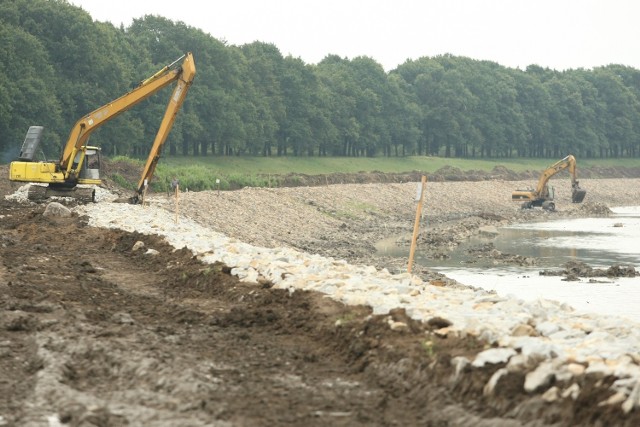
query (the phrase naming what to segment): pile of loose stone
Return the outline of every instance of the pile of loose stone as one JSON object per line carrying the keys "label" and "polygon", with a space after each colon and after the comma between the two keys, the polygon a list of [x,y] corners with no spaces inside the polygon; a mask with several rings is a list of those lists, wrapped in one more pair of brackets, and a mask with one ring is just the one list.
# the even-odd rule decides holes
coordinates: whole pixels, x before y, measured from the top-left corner
{"label": "pile of loose stone", "polygon": [[[581,395],[580,380],[586,376],[595,378],[614,377],[611,396],[599,405],[621,408],[626,414],[640,406],[640,325],[627,319],[579,312],[564,304],[547,300],[527,301],[502,297],[486,291],[459,286],[441,287],[409,274],[392,274],[387,270],[364,265],[353,265],[343,260],[306,253],[283,247],[270,248],[253,245],[228,237],[184,216],[177,216],[167,204],[142,206],[108,202],[110,195],[98,193],[100,202],[73,208],[81,215],[88,215],[91,226],[118,229],[162,236],[175,248],[187,247],[204,263],[221,262],[232,268],[231,273],[248,282],[265,283],[294,292],[298,290],[318,291],[346,304],[371,306],[375,314],[384,314],[401,307],[414,319],[426,322],[435,319],[444,326],[434,332],[440,336],[474,336],[489,343],[494,347],[479,353],[473,360],[461,357],[453,359],[456,375],[468,370],[484,368],[488,365],[505,366],[495,371],[483,390],[486,395],[492,395],[509,375],[525,373],[524,391],[542,394],[543,399],[550,402],[565,399],[576,399]],[[399,322],[389,322],[392,329],[401,330],[407,327]],[[58,215],[64,214],[63,206],[48,210]],[[10,197],[14,200],[25,199],[20,190]],[[147,248],[149,256],[153,256],[154,248]]]}
{"label": "pile of loose stone", "polygon": [[[426,322],[435,318],[445,319],[447,326],[434,332],[441,336],[473,336],[492,344],[493,348],[481,352],[472,360],[457,358],[453,360],[457,373],[494,364],[506,367],[497,369],[485,387],[484,393],[491,396],[504,378],[515,373],[527,373],[524,387],[527,392],[542,393],[544,400],[576,399],[580,394],[579,380],[585,376],[600,378],[611,376],[616,378],[611,387],[613,392],[610,398],[599,404],[617,406],[627,413],[640,406],[640,325],[627,319],[577,312],[567,305],[545,300],[530,302],[512,298],[506,298],[481,290],[459,287],[452,288],[433,285],[409,274],[392,274],[386,270],[364,265],[352,265],[343,260],[306,253],[287,248],[269,248],[251,245],[224,235],[158,206],[142,206],[103,202],[74,208],[81,214],[90,217],[90,225],[160,235],[176,248],[188,247],[204,263],[221,262],[232,268],[231,273],[248,282],[271,283],[275,288],[318,291],[346,304],[371,306],[375,314],[385,314],[396,308],[404,308],[412,318]],[[401,330],[404,326],[392,321],[390,327]]]}

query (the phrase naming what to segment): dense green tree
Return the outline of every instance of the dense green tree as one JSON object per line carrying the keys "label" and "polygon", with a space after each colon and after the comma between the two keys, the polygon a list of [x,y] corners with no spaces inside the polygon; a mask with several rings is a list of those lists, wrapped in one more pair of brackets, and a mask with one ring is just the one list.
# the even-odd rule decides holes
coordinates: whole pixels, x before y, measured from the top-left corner
{"label": "dense green tree", "polygon": [[[44,126],[45,130],[41,147],[42,153],[47,158],[55,157],[60,151],[62,108],[54,91],[56,80],[54,71],[45,48],[37,38],[17,27],[3,24],[0,28],[0,96],[0,151],[6,152],[10,159],[18,155],[28,128],[33,125]],[[26,56],[23,52],[30,52]]]}
{"label": "dense green tree", "polygon": [[547,89],[537,77],[529,69],[524,72],[517,71],[513,72],[515,84],[515,88],[517,95],[516,100],[520,106],[523,117],[524,123],[522,131],[524,134],[524,141],[520,144],[513,144],[513,148],[519,156],[530,157],[543,157],[545,154],[546,143],[550,138],[550,121],[551,96]]}
{"label": "dense green tree", "polygon": [[445,71],[441,64],[430,58],[423,57],[417,60],[409,60],[397,68],[394,72],[399,74],[408,85],[409,91],[413,96],[417,105],[420,110],[418,116],[420,120],[417,125],[419,133],[417,150],[417,154],[438,155],[440,148],[440,139],[433,132],[431,126],[436,124],[433,120],[433,115],[430,111],[436,102],[436,96],[432,93],[433,89],[443,77]]}
{"label": "dense green tree", "polygon": [[271,153],[271,148],[275,143],[278,155],[286,155],[290,136],[283,125],[286,119],[286,109],[280,81],[282,77],[284,65],[284,58],[276,46],[272,44],[254,42],[242,47],[242,51],[245,57],[247,65],[245,77],[252,82],[253,95],[249,98],[252,104],[244,107],[247,130],[245,143],[249,152],[253,155]]}
{"label": "dense green tree", "polygon": [[[140,54],[136,63],[136,68],[140,81],[166,66],[178,61],[189,50],[184,39],[193,30],[181,22],[176,23],[163,17],[152,15],[146,15],[142,18],[133,20],[132,24],[127,30],[127,35],[131,43]],[[136,155],[144,157],[150,150],[165,110],[171,92],[174,87],[168,87],[144,101],[133,109],[144,125],[143,130],[143,138],[134,142],[133,151]],[[185,128],[183,126],[184,114],[179,114],[165,144],[169,147],[169,151],[175,153],[180,146],[185,154],[191,151],[196,155],[200,149],[197,140],[184,138],[183,132]],[[189,130],[190,134],[197,136],[197,122],[194,127]],[[186,100],[182,111],[189,110],[189,104]],[[196,60],[196,74],[198,71],[198,64]],[[193,97],[189,96],[187,101]]]}
{"label": "dense green tree", "polygon": [[[449,55],[411,59],[388,73],[372,58],[363,56],[350,59],[329,54],[316,65],[305,64],[300,58],[283,57],[277,46],[258,41],[240,46],[230,45],[184,23],[153,15],[140,16],[127,28],[93,20],[88,13],[64,0],[0,0],[0,151],[15,157],[29,125],[44,125],[46,131],[41,153],[48,158],[58,156],[76,120],[132,90],[140,81],[190,51],[195,57],[197,76],[167,141],[166,155],[210,155],[379,156],[436,155],[452,157],[494,157],[511,156],[558,157],[571,153],[581,157],[640,156],[640,70],[615,64],[588,70],[556,71],[530,64],[525,70],[507,68],[493,62]],[[93,134],[90,142],[101,147],[106,155],[147,156],[166,107],[171,89],[167,88],[112,120]]]}
{"label": "dense green tree", "polygon": [[385,156],[402,156],[418,154],[418,143],[420,136],[421,111],[415,96],[410,90],[410,87],[398,74],[394,73],[388,75],[388,82],[389,92],[383,104],[383,115],[389,134],[388,141],[384,142],[381,147],[382,151]]}
{"label": "dense green tree", "polygon": [[[313,93],[318,91],[318,80],[310,68],[305,66],[301,59],[289,56],[284,59],[280,81],[285,113],[280,124],[281,134],[291,147],[293,154],[297,156],[304,155],[313,155],[319,151],[317,144],[313,142],[321,137],[321,129],[314,129],[313,117],[318,111],[318,106],[314,104]],[[265,151],[265,155],[270,154]]]}
{"label": "dense green tree", "polygon": [[328,144],[329,155],[352,156],[356,154],[356,149],[359,138],[359,124],[355,118],[357,105],[356,95],[357,87],[352,75],[349,71],[348,66],[349,61],[334,55],[329,55],[322,60],[316,68],[321,84],[326,88],[326,104],[329,109],[329,119],[336,130]]}
{"label": "dense green tree", "polygon": [[598,121],[600,125],[602,137],[600,139],[598,147],[600,157],[616,157],[628,155],[632,155],[637,152],[640,136],[638,122],[640,118],[640,100],[637,96],[638,87],[633,88],[625,85],[624,79],[611,68],[601,68],[595,70],[587,77],[596,89],[598,94],[600,105]]}
{"label": "dense green tree", "polygon": [[583,70],[577,70],[566,75],[565,80],[573,93],[574,106],[570,108],[570,121],[575,127],[573,140],[561,154],[572,154],[587,157],[593,157],[594,147],[597,147],[604,138],[602,122],[601,118],[602,104],[598,97],[598,90],[586,79],[587,73]]}

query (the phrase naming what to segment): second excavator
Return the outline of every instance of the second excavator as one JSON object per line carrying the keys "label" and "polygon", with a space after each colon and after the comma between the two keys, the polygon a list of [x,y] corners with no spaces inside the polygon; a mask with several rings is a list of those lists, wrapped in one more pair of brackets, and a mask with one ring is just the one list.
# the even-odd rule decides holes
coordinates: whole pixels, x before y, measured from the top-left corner
{"label": "second excavator", "polygon": [[571,177],[572,199],[572,203],[581,203],[584,199],[586,195],[586,190],[580,188],[577,178],[576,165],[576,160],[573,155],[569,155],[545,169],[542,173],[535,189],[525,189],[517,190],[512,193],[512,200],[518,202],[522,202],[522,209],[529,209],[535,207],[541,207],[546,210],[552,211],[555,210],[554,193],[554,188],[548,185],[549,179],[554,175],[563,170],[568,168]]}

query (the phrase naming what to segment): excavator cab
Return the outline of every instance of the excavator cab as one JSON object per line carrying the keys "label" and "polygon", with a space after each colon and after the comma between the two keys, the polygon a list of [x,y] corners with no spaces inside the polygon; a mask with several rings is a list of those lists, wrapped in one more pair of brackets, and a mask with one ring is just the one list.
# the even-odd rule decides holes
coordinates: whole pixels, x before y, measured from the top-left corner
{"label": "excavator cab", "polygon": [[[87,180],[100,180],[101,153],[101,149],[98,147],[87,146],[85,150],[84,155],[84,160],[81,167],[79,174],[79,183]],[[81,153],[77,154],[80,155]]]}

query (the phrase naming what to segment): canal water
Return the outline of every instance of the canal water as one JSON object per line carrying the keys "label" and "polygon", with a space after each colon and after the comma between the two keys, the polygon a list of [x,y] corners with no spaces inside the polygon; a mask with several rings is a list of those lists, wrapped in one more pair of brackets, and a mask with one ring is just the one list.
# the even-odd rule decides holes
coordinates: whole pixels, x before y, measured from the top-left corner
{"label": "canal water", "polygon": [[[581,261],[592,267],[605,269],[616,264],[632,266],[640,272],[640,207],[613,207],[614,215],[605,218],[566,219],[513,225],[497,229],[500,233],[494,237],[474,237],[451,253],[451,258],[446,260],[435,260],[426,258],[418,246],[414,263],[426,266],[466,285],[495,291],[499,294],[527,300],[548,299],[568,304],[576,310],[623,317],[640,322],[640,277],[630,278],[582,278],[578,281],[565,281],[563,276],[540,276],[540,270],[562,270],[568,261]],[[469,263],[468,249],[490,244],[504,254],[513,254],[536,258],[537,264],[530,267],[494,264],[492,258],[481,258]],[[408,248],[395,248],[395,255],[408,252]],[[388,246],[380,250],[390,250]]]}

